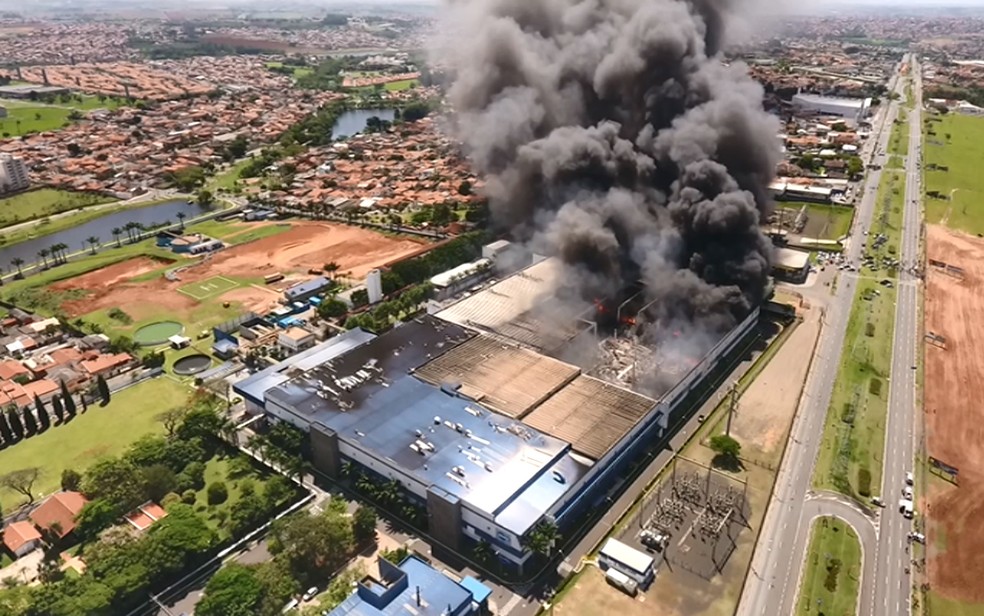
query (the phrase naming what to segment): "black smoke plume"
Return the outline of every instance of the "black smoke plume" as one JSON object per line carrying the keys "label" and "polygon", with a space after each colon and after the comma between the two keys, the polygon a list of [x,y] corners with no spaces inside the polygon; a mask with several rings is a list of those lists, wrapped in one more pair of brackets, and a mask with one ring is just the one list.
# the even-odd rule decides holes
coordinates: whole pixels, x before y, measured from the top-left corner
{"label": "black smoke plume", "polygon": [[476,167],[484,175],[495,221],[540,251],[561,256],[571,267],[582,298],[610,296],[634,281],[643,281],[650,301],[646,317],[661,322],[686,323],[704,332],[724,332],[762,300],[769,270],[770,245],[759,229],[759,221],[768,206],[767,188],[778,160],[778,121],[762,110],[762,89],[747,75],[744,65],[724,63],[722,49],[733,7],[723,0],[465,0],[450,7],[454,44],[444,60],[452,65],[454,80],[449,92],[456,133]]}

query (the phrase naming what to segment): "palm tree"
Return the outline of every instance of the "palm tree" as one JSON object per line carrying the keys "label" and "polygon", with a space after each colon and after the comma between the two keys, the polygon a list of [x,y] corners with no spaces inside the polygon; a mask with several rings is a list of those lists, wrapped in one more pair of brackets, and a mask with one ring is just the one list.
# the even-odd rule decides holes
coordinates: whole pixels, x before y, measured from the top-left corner
{"label": "palm tree", "polygon": [[324,269],[329,276],[333,279],[336,272],[340,269],[340,265],[336,262],[333,261],[325,264]]}
{"label": "palm tree", "polygon": [[132,222],[128,222],[124,225],[124,229],[126,232],[130,243],[133,243],[134,239],[133,231],[134,231],[136,223]]}
{"label": "palm tree", "polygon": [[24,263],[23,259],[19,257],[16,257],[11,260],[12,265],[14,265],[17,269],[17,274],[18,278],[23,278],[23,274],[21,268]]}
{"label": "palm tree", "polygon": [[111,230],[111,232],[117,244],[117,247],[121,247],[120,237],[123,232],[122,228],[116,227]]}
{"label": "palm tree", "polygon": [[184,228],[184,221],[187,216],[184,212],[178,212],[176,215],[179,221],[180,225],[180,228],[183,232]]}
{"label": "palm tree", "polygon": [[96,236],[91,236],[86,238],[86,242],[90,244],[91,248],[91,254],[96,254],[96,249],[100,244],[100,238]]}
{"label": "palm tree", "polygon": [[43,261],[43,266],[46,270],[48,267],[47,257],[51,254],[51,250],[47,248],[42,248],[44,249],[39,250],[37,254],[39,258]]}
{"label": "palm tree", "polygon": [[63,263],[65,262],[66,258],[65,250],[69,248],[67,244],[61,243],[55,243],[51,248],[51,252],[53,256],[57,260]]}

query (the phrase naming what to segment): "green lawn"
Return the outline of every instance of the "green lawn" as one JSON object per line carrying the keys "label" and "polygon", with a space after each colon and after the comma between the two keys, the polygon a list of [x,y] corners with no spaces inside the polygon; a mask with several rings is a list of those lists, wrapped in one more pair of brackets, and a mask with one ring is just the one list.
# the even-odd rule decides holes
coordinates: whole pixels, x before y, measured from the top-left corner
{"label": "green lawn", "polygon": [[0,118],[0,136],[6,138],[19,136],[31,133],[57,130],[71,123],[68,117],[71,112],[68,108],[40,105],[10,106],[5,101],[1,105],[7,108],[8,114],[6,118]]}
{"label": "green lawn", "polygon": [[408,79],[399,81],[387,82],[384,88],[388,91],[400,91],[409,89],[417,85],[418,81],[415,79]]}
{"label": "green lawn", "polygon": [[[984,157],[984,118],[949,114],[941,116],[924,115],[941,121],[929,123],[924,133],[923,164],[924,189],[929,193],[935,191],[944,198],[935,198],[927,195],[925,199],[927,223],[944,223],[949,227],[975,234],[984,234],[984,174],[980,174],[980,162]],[[930,168],[934,165],[946,167],[946,171]]]}
{"label": "green lawn", "polygon": [[[59,489],[61,474],[66,467],[81,471],[102,457],[119,454],[134,441],[147,434],[164,431],[158,419],[159,414],[184,402],[190,391],[185,385],[166,377],[160,377],[139,384],[114,394],[108,406],[91,405],[85,414],[80,413],[71,421],[64,425],[51,427],[48,431],[25,440],[3,451],[0,455],[0,473],[31,467],[41,468],[43,472],[33,488],[36,498]],[[6,511],[24,502],[23,497],[7,489],[0,489],[0,502]]]}
{"label": "green lawn", "polygon": [[21,193],[0,200],[0,228],[48,216],[66,211],[114,201],[112,197],[95,194],[74,192],[47,188],[42,188]]}
{"label": "green lawn", "polygon": [[[293,66],[293,78],[296,79],[313,73],[314,69],[309,67],[299,66]],[[265,63],[268,69],[279,69],[284,67],[284,63],[280,62],[273,61]]]}
{"label": "green lawn", "polygon": [[854,215],[854,209],[850,207],[808,203],[807,207],[808,215],[813,222],[812,226],[808,222],[807,229],[815,225],[819,225],[819,231],[811,236],[822,239],[839,239],[848,234]]}
{"label": "green lawn", "polygon": [[956,600],[948,599],[931,590],[927,595],[928,608],[922,612],[930,616],[944,615],[949,616],[984,616],[984,603],[969,603]]}
{"label": "green lawn", "polygon": [[209,180],[206,187],[213,192],[217,192],[221,190],[231,192],[235,187],[240,178],[240,173],[252,160],[247,158],[234,163],[229,168],[218,173]]}
{"label": "green lawn", "polygon": [[832,616],[852,615],[856,613],[861,571],[862,556],[860,543],[856,534],[852,528],[836,518],[826,517],[815,520],[813,525],[797,607],[796,614],[826,614]]}

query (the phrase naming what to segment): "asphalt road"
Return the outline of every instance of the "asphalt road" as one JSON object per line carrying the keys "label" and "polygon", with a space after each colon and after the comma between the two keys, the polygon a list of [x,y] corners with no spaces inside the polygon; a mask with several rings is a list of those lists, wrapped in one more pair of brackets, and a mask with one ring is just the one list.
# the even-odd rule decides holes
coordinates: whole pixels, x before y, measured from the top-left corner
{"label": "asphalt road", "polygon": [[[834,515],[841,518],[844,511],[838,500],[810,494],[813,471],[821,443],[825,418],[831,400],[858,278],[856,274],[842,273],[832,296],[825,297],[823,326],[815,355],[787,447],[738,609],[739,616],[759,616],[763,614],[792,614],[795,610],[799,580],[807,544],[811,520],[817,515]],[[872,592],[870,580],[878,578],[880,540],[877,536],[877,524],[865,517],[850,516],[843,519],[854,527],[861,540],[864,556],[862,588],[858,612],[862,616],[874,616],[893,612],[873,611],[881,585]],[[866,176],[863,195],[858,205],[851,236],[844,253],[849,263],[857,263],[862,250],[864,233],[871,226],[881,171],[873,168]],[[883,167],[887,162],[886,149],[893,121],[898,113],[898,104],[886,101],[874,122],[876,132],[864,147],[862,159]],[[904,84],[896,73],[889,87],[904,97]]]}
{"label": "asphalt road", "polygon": [[[886,427],[882,493],[887,506],[882,517],[879,534],[872,614],[908,614],[911,582],[907,569],[909,565],[908,536],[912,529],[911,522],[900,514],[897,506],[905,480],[905,473],[912,470],[914,451],[913,426],[916,404],[916,368],[918,360],[920,279],[904,268],[899,273],[889,395],[889,410]],[[921,143],[921,82],[918,65],[913,64],[912,73],[916,81],[913,89],[916,105],[909,115],[909,135],[908,154],[905,160],[905,201],[900,258],[903,263],[912,264],[920,261],[920,241],[922,226],[920,173],[919,164]]]}

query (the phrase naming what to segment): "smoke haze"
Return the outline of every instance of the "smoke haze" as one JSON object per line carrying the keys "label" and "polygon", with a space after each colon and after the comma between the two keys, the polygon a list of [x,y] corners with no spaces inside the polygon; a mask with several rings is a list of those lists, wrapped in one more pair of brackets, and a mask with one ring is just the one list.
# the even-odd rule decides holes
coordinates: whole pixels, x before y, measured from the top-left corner
{"label": "smoke haze", "polygon": [[769,274],[770,245],[757,226],[769,203],[767,188],[779,157],[777,120],[762,110],[762,91],[740,64],[725,65],[720,55],[731,25],[736,23],[735,4],[724,0],[469,0],[451,5],[448,26],[455,38],[451,53],[441,58],[452,65],[455,79],[448,96],[454,110],[454,129],[476,169],[484,175],[495,222],[539,252],[563,257],[582,299],[610,296],[636,280],[643,279],[650,304],[646,316],[661,323],[683,323],[705,333],[724,333],[761,301]]}

